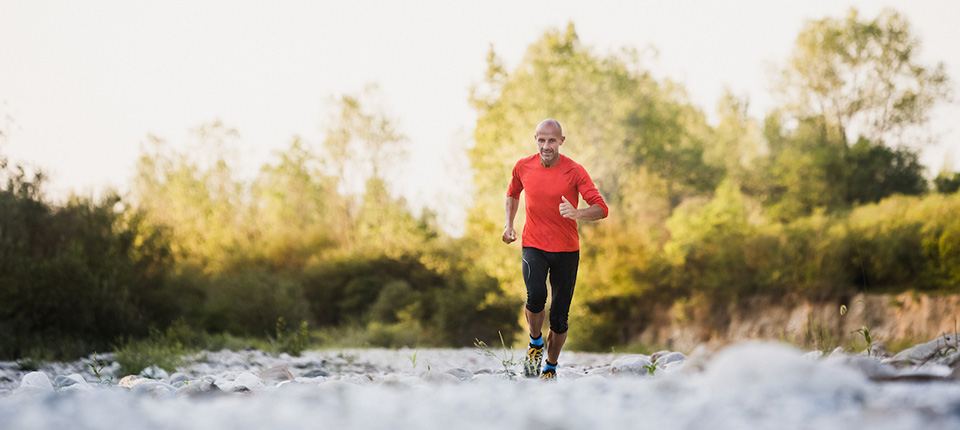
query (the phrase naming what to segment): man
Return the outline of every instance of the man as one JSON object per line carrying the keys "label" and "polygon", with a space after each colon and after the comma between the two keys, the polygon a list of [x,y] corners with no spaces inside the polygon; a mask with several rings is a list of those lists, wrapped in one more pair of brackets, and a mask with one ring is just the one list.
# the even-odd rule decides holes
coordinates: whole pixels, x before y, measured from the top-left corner
{"label": "man", "polygon": [[[583,166],[558,152],[565,139],[559,123],[551,118],[540,122],[536,128],[534,137],[538,147],[538,153],[519,160],[514,167],[506,198],[506,225],[501,239],[508,245],[516,240],[514,221],[519,205],[520,193],[525,190],[526,220],[522,236],[522,272],[527,292],[527,298],[524,310],[531,340],[524,362],[524,376],[550,380],[556,378],[556,368],[561,350],[566,339],[568,314],[574,290],[579,260],[579,238],[576,220],[596,221],[609,215],[607,206]],[[549,274],[551,288],[550,329],[545,343],[541,332],[547,295],[546,282]],[[581,195],[590,206],[583,209],[577,209]],[[547,351],[547,362],[541,373],[544,343]]]}

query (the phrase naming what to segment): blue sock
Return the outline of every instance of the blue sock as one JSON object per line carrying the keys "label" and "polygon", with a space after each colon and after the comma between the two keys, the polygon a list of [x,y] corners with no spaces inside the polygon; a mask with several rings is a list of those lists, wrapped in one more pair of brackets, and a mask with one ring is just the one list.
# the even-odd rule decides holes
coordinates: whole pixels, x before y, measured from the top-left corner
{"label": "blue sock", "polygon": [[544,344],[543,337],[542,335],[534,339],[531,335],[530,340],[531,338],[530,344],[536,346],[543,346]]}
{"label": "blue sock", "polygon": [[553,370],[555,371],[557,367],[557,363],[552,364],[547,361],[543,370],[545,371],[549,370]]}

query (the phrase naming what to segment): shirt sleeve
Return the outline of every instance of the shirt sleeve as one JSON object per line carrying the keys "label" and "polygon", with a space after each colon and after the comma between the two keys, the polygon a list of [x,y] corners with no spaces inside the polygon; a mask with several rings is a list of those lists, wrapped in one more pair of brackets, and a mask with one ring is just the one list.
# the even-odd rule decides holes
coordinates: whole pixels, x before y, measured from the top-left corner
{"label": "shirt sleeve", "polygon": [[507,196],[519,199],[521,192],[524,189],[523,184],[520,178],[520,161],[514,167],[512,173],[512,178],[508,187]]}
{"label": "shirt sleeve", "polygon": [[590,205],[597,205],[603,210],[604,218],[606,218],[609,214],[609,209],[602,196],[597,189],[586,170],[580,166],[579,171],[580,182],[577,187],[584,200]]}

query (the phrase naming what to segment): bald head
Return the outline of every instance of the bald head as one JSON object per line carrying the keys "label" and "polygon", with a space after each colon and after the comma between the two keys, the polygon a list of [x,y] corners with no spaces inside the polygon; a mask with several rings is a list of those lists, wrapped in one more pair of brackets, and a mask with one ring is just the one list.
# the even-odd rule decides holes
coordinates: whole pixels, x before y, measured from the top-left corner
{"label": "bald head", "polygon": [[550,132],[544,129],[547,128],[551,130],[556,130],[556,134],[563,137],[562,128],[559,122],[553,119],[544,119],[538,124],[536,128],[535,135],[539,135],[541,132],[548,133]]}
{"label": "bald head", "polygon": [[550,119],[545,119],[539,123],[536,129],[535,137],[541,158],[541,164],[546,167],[551,167],[557,164],[560,158],[559,150],[565,138],[562,134],[562,129],[560,125],[556,120]]}

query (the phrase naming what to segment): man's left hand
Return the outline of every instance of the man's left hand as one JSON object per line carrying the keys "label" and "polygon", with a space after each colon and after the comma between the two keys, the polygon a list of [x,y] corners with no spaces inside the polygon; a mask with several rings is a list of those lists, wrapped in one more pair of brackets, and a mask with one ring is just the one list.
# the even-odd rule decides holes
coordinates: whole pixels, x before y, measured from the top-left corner
{"label": "man's left hand", "polygon": [[578,220],[579,210],[572,205],[564,196],[561,196],[563,201],[559,206],[559,211],[561,215],[565,218]]}

